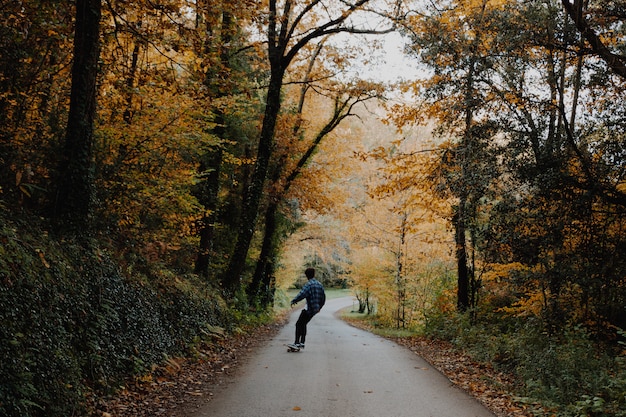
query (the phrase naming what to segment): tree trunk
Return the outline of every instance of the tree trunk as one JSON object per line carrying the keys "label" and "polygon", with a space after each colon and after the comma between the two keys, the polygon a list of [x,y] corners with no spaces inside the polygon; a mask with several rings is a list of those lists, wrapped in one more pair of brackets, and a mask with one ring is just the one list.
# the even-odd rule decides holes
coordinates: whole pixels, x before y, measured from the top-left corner
{"label": "tree trunk", "polygon": [[397,323],[397,328],[406,328],[406,284],[404,276],[404,266],[403,262],[404,258],[404,250],[406,238],[407,218],[408,217],[405,212],[401,220],[400,235],[398,250],[396,254],[396,276],[397,306],[396,317]]}
{"label": "tree trunk", "polygon": [[208,278],[210,261],[214,246],[215,225],[219,204],[220,175],[223,156],[223,149],[219,146],[211,152],[204,155],[202,163],[200,167],[200,172],[208,171],[202,185],[199,198],[205,209],[205,214],[199,224],[199,232],[200,241],[195,263],[194,272],[205,279]]}
{"label": "tree trunk", "polygon": [[243,205],[243,209],[236,244],[225,275],[222,280],[225,290],[231,294],[235,293],[241,286],[241,277],[243,273],[249,248],[256,226],[260,202],[262,196],[273,146],[274,133],[277,119],[281,105],[280,98],[284,69],[278,64],[278,68],[273,68],[268,89],[265,112],[253,175]]}
{"label": "tree trunk", "polygon": [[[214,251],[215,225],[219,208],[220,177],[222,169],[224,150],[222,144],[218,144],[204,155],[198,171],[204,175],[204,180],[200,187],[198,198],[203,205],[206,213],[198,224],[198,233],[200,240],[194,268],[194,272],[203,278],[208,279],[212,252]],[[202,21],[206,22],[205,44],[201,56],[205,54],[210,56],[218,51],[219,63],[215,71],[208,71],[204,83],[217,99],[229,95],[228,83],[223,82],[230,72],[230,46],[234,20],[230,13],[226,11],[222,11],[221,28],[213,28],[204,14],[210,10],[208,3],[198,9],[198,23]],[[215,127],[212,133],[221,140],[225,139],[227,130],[224,110],[215,107]]]}
{"label": "tree trunk", "polygon": [[457,263],[457,307],[458,311],[463,312],[469,308],[469,273],[467,263],[466,233],[465,218],[465,212],[466,199],[463,195],[459,202],[453,221],[455,229],[456,257]]}
{"label": "tree trunk", "polygon": [[[360,96],[352,101],[349,97],[343,101],[337,96],[335,104],[335,110],[333,115],[316,136],[311,144],[301,157],[295,167],[284,180],[283,190],[270,198],[271,200],[266,211],[263,242],[260,256],[257,262],[252,282],[248,288],[249,299],[259,296],[266,302],[265,307],[272,303],[274,290],[272,283],[274,278],[275,262],[277,251],[277,215],[280,203],[288,192],[296,178],[301,174],[302,170],[311,159],[322,140],[341,123],[344,119],[352,114],[351,109],[356,103],[366,100]],[[274,183],[279,182],[288,154],[283,154],[279,160],[270,178]],[[298,114],[301,114],[307,88],[303,87],[300,101]],[[299,121],[292,132],[294,136],[298,136],[301,125]],[[309,74],[307,73],[304,83],[305,87]],[[317,52],[319,54],[319,46]]]}
{"label": "tree trunk", "polygon": [[252,301],[256,299],[263,308],[273,304],[273,290],[271,283],[274,271],[274,259],[276,255],[276,244],[277,214],[278,206],[277,202],[273,201],[269,205],[266,212],[265,221],[264,236],[260,255],[256,265],[255,271],[252,282],[248,288],[248,298]]}
{"label": "tree trunk", "polygon": [[[126,82],[126,108],[123,114],[123,119],[127,124],[131,124],[132,118],[134,113],[133,106],[133,89],[135,85],[136,77],[137,73],[139,56],[141,47],[139,41],[136,41],[133,49],[131,63],[128,76]],[[141,26],[141,21],[138,25]]]}
{"label": "tree trunk", "polygon": [[101,14],[101,0],[76,0],[76,24],[74,42],[74,61],[72,69],[72,82],[69,111],[63,157],[60,164],[57,193],[54,205],[54,216],[64,227],[76,230],[85,230],[89,225],[89,219],[92,208],[93,180],[92,176],[93,168],[93,124],[96,106],[96,83],[98,71],[99,49],[99,30]]}
{"label": "tree trunk", "polygon": [[[464,118],[464,128],[461,146],[457,151],[458,160],[461,166],[461,181],[459,193],[459,202],[453,220],[455,231],[455,236],[457,267],[457,308],[459,312],[465,312],[470,306],[470,271],[468,267],[468,259],[466,233],[467,221],[470,215],[467,209],[471,191],[467,191],[471,183],[470,165],[473,152],[474,133],[473,128],[474,123],[473,116],[476,107],[474,83],[478,58],[478,46],[481,40],[480,31],[472,43],[467,75],[464,88],[465,111]],[[487,1],[483,0],[479,24],[482,20]]]}

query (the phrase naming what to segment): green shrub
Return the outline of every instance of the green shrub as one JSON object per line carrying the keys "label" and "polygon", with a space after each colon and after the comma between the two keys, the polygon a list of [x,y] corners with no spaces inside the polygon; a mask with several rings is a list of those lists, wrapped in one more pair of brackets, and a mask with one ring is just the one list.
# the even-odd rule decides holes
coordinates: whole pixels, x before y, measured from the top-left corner
{"label": "green shrub", "polygon": [[169,276],[163,273],[139,280],[125,277],[114,260],[93,242],[66,241],[56,242],[31,225],[7,221],[0,213],[0,358],[0,415],[14,416],[63,416],[80,414],[84,405],[85,394],[93,389],[102,392],[116,388],[121,380],[134,374],[143,372],[166,357],[181,353],[210,326],[229,327],[230,315],[222,300],[205,286],[195,282],[190,284],[191,278]]}
{"label": "green shrub", "polygon": [[[558,333],[548,333],[540,320],[531,318],[503,318],[499,322],[494,319],[490,322],[470,320],[471,314],[430,314],[424,331],[430,336],[447,340],[469,353],[477,360],[491,363],[516,375],[522,385],[518,388],[521,399],[531,404],[539,403],[549,411],[548,415],[563,417],[598,416],[626,416],[626,375],[625,358],[616,354],[616,350],[611,345],[593,340],[583,327],[565,327]],[[537,409],[536,414],[541,416],[541,409]]]}

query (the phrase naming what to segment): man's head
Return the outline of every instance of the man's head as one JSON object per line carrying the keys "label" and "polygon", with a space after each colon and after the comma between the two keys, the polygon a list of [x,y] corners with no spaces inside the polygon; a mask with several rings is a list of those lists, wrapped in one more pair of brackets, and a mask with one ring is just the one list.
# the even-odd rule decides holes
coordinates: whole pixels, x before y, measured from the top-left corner
{"label": "man's head", "polygon": [[308,280],[309,278],[309,280],[315,277],[315,269],[313,268],[308,268],[305,270],[305,274],[307,278]]}

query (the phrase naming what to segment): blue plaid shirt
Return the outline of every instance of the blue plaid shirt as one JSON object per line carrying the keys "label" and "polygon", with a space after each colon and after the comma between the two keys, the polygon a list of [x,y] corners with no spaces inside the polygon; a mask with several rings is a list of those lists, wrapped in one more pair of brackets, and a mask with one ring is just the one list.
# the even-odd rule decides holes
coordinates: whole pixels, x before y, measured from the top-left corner
{"label": "blue plaid shirt", "polygon": [[306,298],[308,311],[313,315],[318,313],[321,309],[325,303],[325,292],[323,287],[321,283],[313,278],[306,283],[298,294],[291,302],[291,304],[294,304],[301,300]]}

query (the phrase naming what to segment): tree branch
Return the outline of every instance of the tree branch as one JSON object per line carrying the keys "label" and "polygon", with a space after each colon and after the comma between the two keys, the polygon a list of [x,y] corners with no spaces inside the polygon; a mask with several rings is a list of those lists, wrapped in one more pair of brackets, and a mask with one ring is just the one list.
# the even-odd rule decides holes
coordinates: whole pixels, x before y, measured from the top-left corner
{"label": "tree branch", "polygon": [[[393,32],[396,29],[394,25],[386,29],[381,30],[367,29],[359,29],[354,27],[344,26],[340,26],[355,12],[371,0],[360,0],[353,4],[338,17],[330,20],[324,24],[317,27],[311,32],[298,41],[285,55],[283,59],[283,65],[287,66],[304,46],[313,40],[322,37],[339,33],[364,34],[385,34]],[[321,0],[317,0],[308,5],[295,19],[289,31],[289,37],[284,40],[286,42],[293,37],[296,28],[298,24],[303,18],[313,7],[321,2]]]}
{"label": "tree branch", "polygon": [[611,52],[604,44],[600,38],[589,25],[582,13],[582,1],[576,0],[573,5],[569,0],[562,0],[562,3],[567,13],[574,22],[577,29],[581,34],[589,43],[594,53],[601,57],[616,74],[626,79],[626,57]]}

